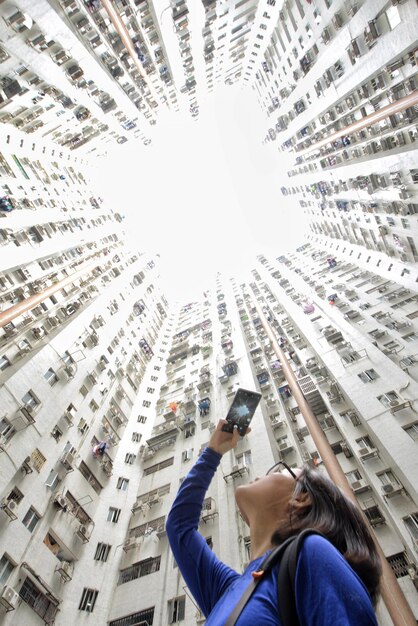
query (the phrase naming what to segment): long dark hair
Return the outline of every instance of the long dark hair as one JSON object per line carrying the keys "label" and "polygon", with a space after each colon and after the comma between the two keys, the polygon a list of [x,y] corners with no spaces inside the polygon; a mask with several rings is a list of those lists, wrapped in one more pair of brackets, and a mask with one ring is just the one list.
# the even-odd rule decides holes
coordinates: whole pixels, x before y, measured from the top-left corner
{"label": "long dark hair", "polygon": [[320,472],[305,465],[297,479],[294,493],[292,499],[296,500],[304,494],[310,495],[309,502],[304,506],[292,506],[292,500],[290,504],[290,513],[288,525],[275,531],[271,539],[273,545],[278,545],[287,538],[298,533],[305,528],[312,528],[322,533],[341,553],[365,585],[375,606],[379,596],[379,581],[381,574],[381,562],[371,532],[354,504],[343,494],[341,490]]}

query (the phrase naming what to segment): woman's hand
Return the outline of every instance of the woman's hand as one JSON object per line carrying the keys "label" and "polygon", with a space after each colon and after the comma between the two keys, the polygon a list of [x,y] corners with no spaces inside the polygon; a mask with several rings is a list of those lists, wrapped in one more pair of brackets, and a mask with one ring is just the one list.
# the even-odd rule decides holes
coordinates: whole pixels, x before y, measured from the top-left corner
{"label": "woman's hand", "polygon": [[[218,423],[215,430],[212,435],[208,445],[208,447],[219,454],[223,455],[230,450],[236,447],[237,444],[240,439],[240,435],[236,426],[234,428],[234,433],[225,432],[221,430],[223,425],[227,423],[226,419],[221,419]],[[246,435],[250,432],[251,428],[247,428]]]}

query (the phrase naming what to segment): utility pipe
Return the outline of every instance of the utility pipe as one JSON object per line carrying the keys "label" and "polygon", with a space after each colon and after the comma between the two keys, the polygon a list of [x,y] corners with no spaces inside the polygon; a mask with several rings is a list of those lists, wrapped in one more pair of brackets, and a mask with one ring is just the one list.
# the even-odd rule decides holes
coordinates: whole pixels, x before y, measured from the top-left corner
{"label": "utility pipe", "polygon": [[128,31],[119,14],[110,0],[101,0],[103,6],[108,14],[110,19],[119,35],[135,65],[149,88],[154,99],[158,102],[159,98],[141,63],[137,57],[133,43]]}
{"label": "utility pipe", "polygon": [[372,125],[390,116],[403,111],[413,106],[418,104],[418,89],[410,94],[385,106],[378,110],[347,126],[340,130],[335,132],[330,135],[306,148],[301,148],[299,143],[294,150],[297,155],[305,154],[317,150],[341,137],[349,135]]}
{"label": "utility pipe", "polygon": [[99,264],[97,263],[85,265],[74,273],[59,281],[37,294],[29,297],[14,305],[8,308],[4,311],[0,313],[0,328],[4,326],[22,314],[32,309],[39,304],[58,291],[87,273],[91,272]]}
{"label": "utility pipe", "polygon": [[[285,377],[300,410],[310,434],[323,461],[330,478],[343,492],[346,497],[355,504],[367,524],[370,524],[359,506],[349,482],[342,469],[318,421],[301,390],[294,372],[278,342],[265,316],[257,301],[256,308],[264,329],[272,344],[273,349],[281,364]],[[390,567],[373,531],[372,535],[381,560],[382,574],[380,582],[381,588],[381,594],[394,626],[416,626],[416,620],[391,568]]]}

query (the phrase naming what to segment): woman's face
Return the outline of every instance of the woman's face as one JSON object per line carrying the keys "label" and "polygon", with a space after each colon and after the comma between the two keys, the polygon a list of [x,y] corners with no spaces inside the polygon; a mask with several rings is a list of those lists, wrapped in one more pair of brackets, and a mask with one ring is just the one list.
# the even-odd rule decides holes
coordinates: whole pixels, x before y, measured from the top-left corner
{"label": "woman's face", "polygon": [[266,476],[256,479],[245,485],[239,486],[235,492],[236,503],[244,520],[250,525],[252,520],[259,515],[272,515],[278,518],[287,516],[288,509],[288,505],[292,497],[296,484],[295,479],[286,472],[281,473],[275,472]]}

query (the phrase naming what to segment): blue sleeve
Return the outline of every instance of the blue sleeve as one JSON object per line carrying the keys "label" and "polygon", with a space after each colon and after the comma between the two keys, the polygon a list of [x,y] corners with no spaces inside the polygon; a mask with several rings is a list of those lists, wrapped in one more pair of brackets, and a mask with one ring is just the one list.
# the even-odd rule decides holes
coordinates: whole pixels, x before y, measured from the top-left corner
{"label": "blue sleeve", "polygon": [[304,541],[298,562],[296,574],[296,599],[299,618],[302,626],[377,626],[377,622],[370,597],[363,583],[338,550],[323,537],[316,535],[311,535]]}
{"label": "blue sleeve", "polygon": [[206,448],[182,483],[166,521],[166,531],[173,554],[184,578],[197,603],[206,617],[231,583],[240,575],[218,559],[198,531],[203,500],[212,478],[220,462],[221,455],[210,449]]}

